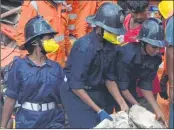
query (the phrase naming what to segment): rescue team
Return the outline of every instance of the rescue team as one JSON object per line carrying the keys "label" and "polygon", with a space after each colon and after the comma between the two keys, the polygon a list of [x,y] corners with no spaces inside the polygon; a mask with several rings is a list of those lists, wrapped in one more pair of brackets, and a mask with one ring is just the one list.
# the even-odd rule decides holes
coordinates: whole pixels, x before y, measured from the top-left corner
{"label": "rescue team", "polygon": [[[157,75],[158,68],[162,61],[160,52],[161,48],[167,47],[166,56],[167,54],[167,74],[169,78],[170,116],[169,128],[174,128],[173,123],[173,47],[174,43],[173,36],[173,1],[161,1],[159,4],[159,10],[161,14],[166,19],[166,26],[165,31],[161,19],[151,17],[147,17],[149,2],[148,0],[138,1],[125,1],[131,13],[124,17],[125,11],[118,5],[113,2],[107,2],[86,1],[80,2],[71,1],[72,6],[70,18],[70,24],[68,20],[67,9],[71,9],[65,1],[50,0],[48,1],[24,1],[18,26],[17,41],[18,46],[22,49],[21,53],[27,50],[28,54],[23,57],[15,57],[9,72],[7,95],[3,110],[1,128],[6,128],[9,119],[17,100],[21,106],[16,114],[16,128],[65,128],[65,114],[68,118],[69,128],[92,128],[105,119],[113,120],[111,116],[114,107],[118,111],[122,110],[128,112],[130,107],[135,104],[141,105],[156,114],[156,119],[161,120],[167,125],[166,120],[156,101],[156,94],[159,93],[159,81]],[[91,11],[93,6],[98,7],[96,13],[91,12],[86,16],[75,19],[76,15],[72,15],[78,11],[74,9],[79,7],[79,14],[86,10]],[[73,29],[78,30],[78,38],[72,46],[70,42],[69,35],[75,32]],[[91,2],[94,5],[90,6]]]}

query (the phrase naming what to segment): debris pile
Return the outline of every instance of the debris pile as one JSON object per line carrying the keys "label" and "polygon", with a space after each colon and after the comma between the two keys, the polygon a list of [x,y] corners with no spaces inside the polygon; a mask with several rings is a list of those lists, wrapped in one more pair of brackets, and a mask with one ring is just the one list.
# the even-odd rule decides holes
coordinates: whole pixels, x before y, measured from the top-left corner
{"label": "debris pile", "polygon": [[135,105],[131,107],[129,113],[127,114],[126,112],[122,111],[119,112],[115,114],[112,114],[111,116],[113,119],[113,121],[111,121],[107,119],[104,120],[95,127],[96,128],[165,128],[165,126],[160,122],[156,120],[155,119],[155,115],[147,110],[143,107],[136,105]]}

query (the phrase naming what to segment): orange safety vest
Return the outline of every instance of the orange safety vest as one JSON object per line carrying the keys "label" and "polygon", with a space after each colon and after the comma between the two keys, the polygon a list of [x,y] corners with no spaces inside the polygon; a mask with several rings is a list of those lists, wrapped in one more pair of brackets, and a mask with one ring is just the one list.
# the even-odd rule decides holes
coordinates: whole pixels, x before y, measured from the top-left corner
{"label": "orange safety vest", "polygon": [[57,7],[53,6],[50,2],[45,0],[46,1],[24,1],[23,6],[22,4],[21,14],[17,28],[17,32],[16,39],[18,45],[20,46],[24,45],[25,41],[24,36],[24,29],[26,24],[29,20],[37,15],[41,15],[51,26],[54,30],[58,32],[58,33],[55,37],[55,39],[58,43],[60,46],[58,52],[53,54],[47,54],[48,58],[52,60],[56,61],[64,68],[66,55],[68,55],[70,51],[71,47],[71,44],[69,38],[69,32],[67,28],[68,26],[68,14],[66,9],[62,4],[58,4]]}

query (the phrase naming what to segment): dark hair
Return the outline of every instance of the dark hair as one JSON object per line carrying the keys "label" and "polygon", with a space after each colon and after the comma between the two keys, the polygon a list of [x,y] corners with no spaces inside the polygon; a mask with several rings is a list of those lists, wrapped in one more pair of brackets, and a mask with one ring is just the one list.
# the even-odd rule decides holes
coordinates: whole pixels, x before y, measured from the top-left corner
{"label": "dark hair", "polygon": [[126,0],[117,0],[117,4],[123,9],[124,15],[126,15],[130,12],[127,11],[129,11],[126,3]]}
{"label": "dark hair", "polygon": [[149,0],[126,0],[127,8],[128,6],[129,10],[135,12],[135,13],[142,12],[149,6]]}
{"label": "dark hair", "polygon": [[24,47],[28,52],[30,54],[32,54],[34,50],[34,46],[31,44],[25,44]]}

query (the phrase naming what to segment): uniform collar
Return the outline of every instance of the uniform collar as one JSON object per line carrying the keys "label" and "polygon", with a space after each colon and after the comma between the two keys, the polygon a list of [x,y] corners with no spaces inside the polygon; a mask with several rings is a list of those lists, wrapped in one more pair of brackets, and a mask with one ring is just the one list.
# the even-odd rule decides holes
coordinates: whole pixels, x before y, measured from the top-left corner
{"label": "uniform collar", "polygon": [[[28,56],[24,56],[26,57],[24,58],[28,64],[32,65],[33,66],[37,66],[34,62],[30,60]],[[46,62],[40,67],[47,66],[51,67],[52,65],[51,61],[48,59],[46,59]]]}

